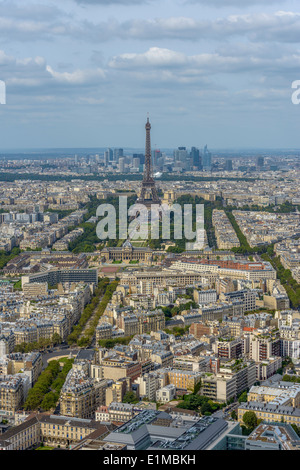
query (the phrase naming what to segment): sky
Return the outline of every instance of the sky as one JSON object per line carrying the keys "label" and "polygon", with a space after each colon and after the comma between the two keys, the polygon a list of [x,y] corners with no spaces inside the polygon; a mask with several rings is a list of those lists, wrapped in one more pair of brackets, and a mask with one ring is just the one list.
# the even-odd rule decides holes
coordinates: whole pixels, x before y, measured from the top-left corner
{"label": "sky", "polygon": [[210,149],[263,148],[299,148],[300,105],[292,104],[292,82],[300,79],[300,4],[297,0],[65,0],[0,0],[0,80],[6,85],[6,104],[0,104],[0,150],[23,148],[125,147],[143,148],[145,140],[145,123],[149,112],[151,127],[152,148],[203,147],[206,143]]}

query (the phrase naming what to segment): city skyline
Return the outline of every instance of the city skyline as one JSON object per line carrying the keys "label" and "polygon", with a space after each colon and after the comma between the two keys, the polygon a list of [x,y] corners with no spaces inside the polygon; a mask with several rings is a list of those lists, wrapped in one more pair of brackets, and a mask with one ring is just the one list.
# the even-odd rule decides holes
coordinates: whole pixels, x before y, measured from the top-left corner
{"label": "city skyline", "polygon": [[0,0],[0,446],[0,450],[99,450],[96,462],[105,465],[198,465],[205,450],[300,450],[300,145],[299,141],[300,83],[300,9],[295,0],[29,0]]}
{"label": "city skyline", "polygon": [[299,79],[299,32],[300,14],[294,0],[253,2],[221,1],[208,2],[197,0],[155,1],[119,0],[108,2],[101,0],[67,0],[63,5],[56,0],[28,1],[25,6],[20,0],[0,2],[1,27],[0,78],[6,85],[6,105],[0,105],[1,150],[24,148],[48,148],[121,147],[144,148],[143,122],[148,111],[153,125],[153,148],[172,148],[197,145],[203,147],[207,143],[210,148],[298,148],[298,123],[300,107],[292,103],[292,82]]}

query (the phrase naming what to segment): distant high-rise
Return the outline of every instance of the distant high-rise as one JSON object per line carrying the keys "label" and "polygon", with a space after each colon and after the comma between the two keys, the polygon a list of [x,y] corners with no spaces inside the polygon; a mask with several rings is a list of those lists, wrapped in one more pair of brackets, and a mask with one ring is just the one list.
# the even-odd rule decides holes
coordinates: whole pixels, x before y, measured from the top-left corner
{"label": "distant high-rise", "polygon": [[113,152],[113,160],[116,162],[120,161],[119,160],[119,158],[123,157],[123,149],[121,148],[117,149],[116,147]]}
{"label": "distant high-rise", "polygon": [[152,152],[152,156],[153,168],[157,168],[159,159],[162,157],[162,154],[160,150],[155,150],[153,151]]}
{"label": "distant high-rise", "polygon": [[133,168],[135,169],[139,169],[140,165],[140,158],[136,157],[134,158],[133,159]]}
{"label": "distant high-rise", "polygon": [[178,149],[174,150],[174,158],[176,166],[180,167],[185,170],[190,170],[191,164],[191,160],[186,148],[187,147],[178,147]]}
{"label": "distant high-rise", "polygon": [[144,153],[137,153],[139,154],[134,153],[133,155],[133,159],[138,158],[139,158],[140,162],[140,164],[144,164],[145,162],[145,157]]}
{"label": "distant high-rise", "polygon": [[186,147],[178,147],[178,149],[174,150],[174,159],[176,162],[179,161],[183,162],[185,161],[187,156],[187,152]]}
{"label": "distant high-rise", "polygon": [[207,145],[205,145],[203,153],[203,169],[206,170],[210,171],[212,167],[212,156],[210,152],[208,150]]}
{"label": "distant high-rise", "polygon": [[190,152],[191,164],[194,168],[195,167],[200,170],[201,168],[202,170],[202,157],[201,157],[199,149],[195,147],[192,147]]}
{"label": "distant high-rise", "polygon": [[109,164],[109,154],[106,150],[104,153],[104,160],[103,158],[104,162],[104,166],[107,167]]}
{"label": "distant high-rise", "polygon": [[108,156],[108,160],[111,161],[113,161],[113,150],[110,148],[108,148],[106,152],[107,152]]}
{"label": "distant high-rise", "polygon": [[125,159],[124,157],[120,157],[119,159],[118,166],[119,164],[119,169],[120,173],[124,173],[125,171]]}
{"label": "distant high-rise", "polygon": [[225,163],[225,170],[227,171],[231,171],[233,170],[233,166],[232,161],[231,159],[227,159]]}
{"label": "distant high-rise", "polygon": [[160,204],[161,202],[158,196],[154,178],[153,177],[153,171],[151,153],[151,140],[150,135],[151,125],[148,118],[145,126],[146,132],[145,157],[144,173],[143,178],[141,191],[140,196],[137,202],[143,204],[147,207],[149,207],[153,204]]}
{"label": "distant high-rise", "polygon": [[258,168],[262,168],[264,165],[264,157],[260,156],[258,156],[257,159],[256,164]]}

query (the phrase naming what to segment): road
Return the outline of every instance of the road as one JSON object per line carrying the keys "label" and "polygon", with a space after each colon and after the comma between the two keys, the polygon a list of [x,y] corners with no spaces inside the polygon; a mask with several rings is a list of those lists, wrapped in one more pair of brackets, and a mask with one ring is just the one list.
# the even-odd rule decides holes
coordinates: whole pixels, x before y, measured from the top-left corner
{"label": "road", "polygon": [[240,402],[237,402],[233,403],[220,410],[218,410],[212,415],[215,417],[227,419],[230,417],[232,411],[237,409],[236,408],[238,407],[239,403]]}
{"label": "road", "polygon": [[74,358],[80,350],[80,348],[60,348],[56,349],[53,349],[52,352],[44,354],[42,354],[43,365],[43,369],[45,369],[46,368],[48,364],[48,360],[52,358],[53,360],[55,357],[68,356],[71,354],[72,354]]}

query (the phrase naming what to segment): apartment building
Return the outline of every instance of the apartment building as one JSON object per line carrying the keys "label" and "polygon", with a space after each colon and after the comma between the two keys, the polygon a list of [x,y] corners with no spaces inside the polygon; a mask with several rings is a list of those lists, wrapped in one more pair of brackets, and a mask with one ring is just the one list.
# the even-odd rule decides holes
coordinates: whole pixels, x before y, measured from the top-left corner
{"label": "apartment building", "polygon": [[240,243],[235,231],[226,214],[223,210],[218,210],[214,209],[212,216],[212,223],[215,229],[215,233],[218,249],[231,249],[234,247],[239,247]]}
{"label": "apartment building", "polygon": [[8,355],[4,356],[7,362],[7,369],[8,373],[13,375],[17,374],[21,372],[24,372],[29,376],[31,385],[32,385],[36,382],[42,370],[43,364],[42,359],[42,355],[38,352],[33,352],[26,354],[16,353],[12,353]]}
{"label": "apartment building", "polygon": [[105,405],[105,393],[107,386],[107,381],[99,379],[94,380],[86,375],[85,371],[72,368],[68,374],[65,382],[62,388],[59,401],[60,403],[60,411],[62,415],[75,418],[86,419],[93,417],[96,409],[101,405]]}
{"label": "apartment building", "polygon": [[212,375],[208,375],[202,378],[202,394],[209,397],[210,399],[222,402],[226,402],[239,396],[244,391],[251,387],[256,382],[256,367],[254,361],[246,361],[242,359],[237,360],[221,361],[217,373]]}
{"label": "apartment building", "polygon": [[108,406],[103,406],[98,408],[95,413],[95,421],[102,421],[115,422],[119,423],[126,422],[133,418],[135,414],[134,409],[134,405],[126,403],[113,402]]}
{"label": "apartment building", "polygon": [[145,397],[151,401],[155,401],[156,397],[156,392],[161,386],[161,379],[159,375],[155,372],[150,372],[136,379],[135,382],[139,387],[139,396],[141,397]]}
{"label": "apartment building", "polygon": [[103,339],[112,337],[113,330],[113,326],[119,328],[122,332],[124,336],[132,336],[138,334],[150,333],[152,331],[157,331],[165,329],[165,316],[161,310],[146,311],[142,310],[143,311],[138,310],[133,313],[132,311],[127,308],[123,312],[123,309],[113,309],[112,314],[115,316],[111,316],[108,307],[109,321],[106,321],[102,319],[96,329],[96,342]]}
{"label": "apartment building", "polygon": [[273,336],[268,333],[264,334],[258,335],[250,335],[250,350],[249,357],[257,362],[263,361],[275,356],[280,356],[280,338]]}
{"label": "apartment building", "polygon": [[244,312],[248,312],[252,311],[256,309],[256,305],[257,291],[253,289],[242,289],[240,290],[227,293],[221,293],[219,297],[220,301],[227,301],[231,302],[234,300],[240,300],[244,302]]}
{"label": "apartment building", "polygon": [[220,302],[204,306],[199,308],[198,311],[201,316],[201,320],[204,321],[222,320],[223,316],[229,316],[231,315],[236,316],[240,316],[244,314],[245,309],[244,302],[240,300],[234,300],[231,302]]}
{"label": "apartment building", "polygon": [[130,390],[131,380],[130,378],[122,378],[120,379],[115,381],[106,389],[105,400],[105,405],[108,406],[113,402],[116,403],[122,403],[123,399],[124,396],[127,391]]}
{"label": "apartment building", "polygon": [[179,390],[188,391],[186,390],[194,391],[195,386],[198,384],[201,379],[201,373],[194,371],[189,371],[177,369],[167,369],[167,384],[172,384]]}
{"label": "apartment building", "polygon": [[209,366],[210,358],[203,356],[193,356],[189,354],[185,355],[179,356],[174,357],[173,364],[173,368],[177,369],[200,372],[198,371],[206,371]]}
{"label": "apartment building", "polygon": [[43,297],[48,295],[48,284],[46,283],[28,283],[23,285],[23,289],[24,297],[29,299],[39,297]]}
{"label": "apartment building", "polygon": [[243,316],[237,317],[225,317],[227,316],[223,317],[222,324],[223,328],[227,327],[228,331],[227,336],[236,337],[240,337],[243,335],[245,324],[246,324]]}
{"label": "apartment building", "polygon": [[113,358],[111,357],[107,357],[102,360],[101,365],[101,370],[102,378],[107,379],[117,380],[123,378],[129,378],[133,381],[138,378],[141,374],[141,370],[142,366],[138,361],[131,361],[118,357]]}
{"label": "apartment building", "polygon": [[0,375],[0,410],[13,414],[19,409],[24,402],[24,386],[22,377],[18,374],[19,375]]}
{"label": "apartment building", "polygon": [[240,338],[226,339],[227,338],[221,339],[221,338],[215,342],[212,347],[213,351],[215,352],[218,357],[226,359],[236,359],[240,358],[243,354],[243,343],[241,339]]}
{"label": "apartment building", "polygon": [[201,395],[205,396],[214,401],[224,402],[225,403],[230,400],[236,397],[236,382],[235,377],[229,376],[223,376],[207,375],[201,379],[202,388]]}
{"label": "apartment building", "polygon": [[213,303],[217,301],[217,293],[215,289],[211,289],[203,290],[194,289],[193,294],[194,301],[200,305],[209,304]]}
{"label": "apartment building", "polygon": [[103,321],[97,325],[96,330],[96,343],[100,342],[99,341],[104,339],[108,339],[112,337],[113,327],[109,322]]}
{"label": "apartment building", "polygon": [[269,357],[269,359],[261,361],[256,363],[256,374],[257,380],[263,381],[268,379],[276,373],[282,366],[282,357]]}
{"label": "apartment building", "polygon": [[161,368],[172,367],[173,365],[174,353],[173,355],[172,351],[166,350],[162,350],[164,351],[157,351],[152,354],[151,354],[150,358],[152,362],[153,363],[158,364]]}
{"label": "apartment building", "polygon": [[218,321],[201,321],[193,323],[192,323],[189,329],[189,333],[195,337],[196,339],[200,339],[202,336],[207,335],[219,335],[217,336],[225,335],[229,334],[229,330],[228,327],[224,329],[223,323],[223,321],[221,325]]}

